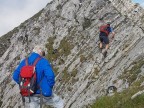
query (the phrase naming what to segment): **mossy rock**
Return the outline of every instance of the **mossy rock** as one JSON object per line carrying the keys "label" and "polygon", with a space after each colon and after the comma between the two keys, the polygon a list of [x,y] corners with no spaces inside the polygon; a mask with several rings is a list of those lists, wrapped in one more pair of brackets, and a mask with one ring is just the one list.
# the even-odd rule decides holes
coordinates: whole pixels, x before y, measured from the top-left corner
{"label": "mossy rock", "polygon": [[130,64],[134,66],[129,70],[127,68],[124,72],[120,77],[120,79],[127,79],[130,84],[134,82],[137,78],[138,74],[141,72],[141,68],[144,64],[144,62],[143,58],[141,59],[140,59],[132,63],[133,64]]}
{"label": "mossy rock", "polygon": [[1,107],[3,102],[0,100],[0,107]]}
{"label": "mossy rock", "polygon": [[86,18],[84,18],[83,29],[84,30],[89,27],[90,27],[92,23],[90,19]]}
{"label": "mossy rock", "polygon": [[[46,48],[48,49],[48,55],[46,56],[51,62],[55,61],[61,57],[63,57],[64,55],[64,57],[68,56],[71,52],[71,49],[74,47],[69,41],[66,37],[61,41],[58,49],[54,49],[53,46],[55,38],[56,37],[50,37],[48,40],[48,44],[46,44]],[[64,59],[60,59],[60,64],[64,63]],[[55,54],[54,51],[57,50],[57,51]]]}
{"label": "mossy rock", "polygon": [[1,37],[0,38],[0,57],[4,54],[9,47],[11,43],[10,40],[14,33],[18,32],[18,30],[19,29],[15,28],[14,29]]}

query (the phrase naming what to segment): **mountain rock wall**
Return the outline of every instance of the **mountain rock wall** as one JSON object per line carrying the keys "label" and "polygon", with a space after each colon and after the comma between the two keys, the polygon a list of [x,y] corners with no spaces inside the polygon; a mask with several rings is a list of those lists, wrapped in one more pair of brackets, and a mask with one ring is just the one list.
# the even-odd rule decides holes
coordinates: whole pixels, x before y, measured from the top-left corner
{"label": "mountain rock wall", "polygon": [[[22,102],[17,102],[21,98],[19,93],[18,86],[13,82],[11,77],[14,70],[21,60],[25,58],[32,50],[34,46],[38,44],[42,44],[46,46],[48,54],[46,56],[50,61],[55,72],[56,76],[56,84],[54,88],[54,92],[59,95],[64,99],[65,103],[65,108],[83,108],[92,103],[101,96],[106,94],[106,91],[108,87],[113,85],[117,87],[117,91],[120,92],[129,87],[130,84],[138,78],[140,73],[143,73],[143,70],[136,74],[136,78],[134,80],[130,80],[127,78],[123,79],[119,77],[124,74],[126,70],[130,70],[134,66],[135,62],[138,62],[143,59],[144,51],[144,22],[144,10],[139,6],[134,4],[129,0],[83,0],[81,7],[79,4],[79,0],[55,0],[50,3],[43,9],[31,18],[27,20],[19,26],[4,36],[0,37],[0,50],[1,48],[0,57],[0,89],[1,93],[0,96],[1,98],[2,108],[6,108],[9,106],[16,108],[22,105]],[[108,56],[104,58],[98,47],[99,43],[99,26],[106,22],[110,22],[116,34],[113,41],[110,35],[110,47],[108,51]],[[98,20],[102,17],[102,21]]]}

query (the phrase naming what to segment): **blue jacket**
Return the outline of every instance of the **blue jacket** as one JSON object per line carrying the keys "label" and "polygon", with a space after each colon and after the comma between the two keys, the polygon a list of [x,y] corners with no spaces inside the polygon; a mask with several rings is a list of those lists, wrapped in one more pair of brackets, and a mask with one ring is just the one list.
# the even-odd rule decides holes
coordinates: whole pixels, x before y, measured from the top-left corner
{"label": "blue jacket", "polygon": [[[42,90],[42,94],[45,96],[51,96],[52,94],[52,89],[55,83],[55,76],[53,71],[49,63],[49,61],[44,58],[43,58],[39,60],[36,65],[36,70],[37,80],[37,84],[39,84]],[[16,69],[13,74],[13,78],[15,82],[16,81],[19,85],[19,79],[20,71],[23,66],[25,66],[25,60],[26,59],[22,60],[18,67]],[[29,66],[30,64],[32,65],[37,58],[41,56],[40,55],[36,53],[33,52],[28,58],[28,62]],[[39,94],[40,92],[40,90],[38,90],[37,89],[36,94]]]}

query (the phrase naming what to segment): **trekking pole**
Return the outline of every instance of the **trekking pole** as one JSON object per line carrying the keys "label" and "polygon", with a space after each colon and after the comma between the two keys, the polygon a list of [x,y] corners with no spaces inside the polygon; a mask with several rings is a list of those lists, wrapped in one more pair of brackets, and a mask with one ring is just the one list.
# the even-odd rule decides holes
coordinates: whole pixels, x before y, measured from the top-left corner
{"label": "trekking pole", "polygon": [[22,102],[24,107],[25,108],[25,99],[21,94],[22,98]]}
{"label": "trekking pole", "polygon": [[40,108],[42,108],[43,100],[42,93],[42,89],[40,87]]}
{"label": "trekking pole", "polygon": [[[25,99],[21,93],[22,92],[20,92],[22,99],[22,103],[24,107],[25,108]],[[20,89],[20,85],[19,83],[19,87]]]}
{"label": "trekking pole", "polygon": [[30,85],[28,85],[28,92],[29,104],[31,102],[30,97]]}

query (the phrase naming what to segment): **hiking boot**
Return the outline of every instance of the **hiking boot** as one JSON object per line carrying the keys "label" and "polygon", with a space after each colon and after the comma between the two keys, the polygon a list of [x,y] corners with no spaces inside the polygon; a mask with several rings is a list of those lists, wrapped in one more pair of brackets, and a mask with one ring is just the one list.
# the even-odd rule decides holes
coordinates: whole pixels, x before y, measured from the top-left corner
{"label": "hiking boot", "polygon": [[102,53],[102,49],[104,48],[99,48],[99,52]]}
{"label": "hiking boot", "polygon": [[104,59],[107,55],[107,51],[104,51],[103,53]]}

